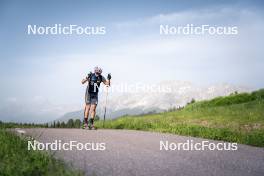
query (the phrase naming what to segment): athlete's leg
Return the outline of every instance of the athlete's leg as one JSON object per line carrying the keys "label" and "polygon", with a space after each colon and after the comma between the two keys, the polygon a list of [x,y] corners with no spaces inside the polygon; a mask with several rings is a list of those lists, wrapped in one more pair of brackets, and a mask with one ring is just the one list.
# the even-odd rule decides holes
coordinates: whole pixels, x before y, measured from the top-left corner
{"label": "athlete's leg", "polygon": [[92,126],[94,123],[94,118],[96,114],[96,106],[98,105],[94,104],[91,104],[90,108],[91,112],[91,116],[90,121]]}
{"label": "athlete's leg", "polygon": [[85,124],[88,124],[89,111],[90,111],[91,104],[85,104],[84,116],[84,120]]}
{"label": "athlete's leg", "polygon": [[91,103],[91,99],[90,95],[88,91],[88,89],[86,89],[85,97],[85,101],[84,116],[84,127],[87,127],[88,123],[89,112],[90,110]]}

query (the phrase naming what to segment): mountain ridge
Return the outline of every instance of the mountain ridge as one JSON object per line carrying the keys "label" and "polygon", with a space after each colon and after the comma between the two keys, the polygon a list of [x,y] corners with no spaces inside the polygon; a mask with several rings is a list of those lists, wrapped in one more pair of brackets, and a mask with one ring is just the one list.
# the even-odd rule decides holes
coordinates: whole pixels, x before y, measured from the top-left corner
{"label": "mountain ridge", "polygon": [[[225,96],[235,92],[246,92],[251,91],[250,89],[245,87],[228,84],[219,84],[207,86],[197,86],[190,82],[184,81],[165,81],[156,85],[168,87],[170,91],[166,92],[135,92],[137,93],[127,92],[123,93],[109,97],[107,108],[107,113],[106,118],[111,119],[126,115],[136,115],[149,113],[156,112],[161,112],[170,109],[184,106],[193,99],[198,100],[205,100],[214,98],[220,96]],[[80,110],[67,113],[62,116],[55,121],[66,121],[71,118],[76,119],[83,119],[83,110]],[[103,101],[99,101],[97,110],[97,114],[102,118],[104,113],[104,99],[103,99],[101,94],[98,99]]]}

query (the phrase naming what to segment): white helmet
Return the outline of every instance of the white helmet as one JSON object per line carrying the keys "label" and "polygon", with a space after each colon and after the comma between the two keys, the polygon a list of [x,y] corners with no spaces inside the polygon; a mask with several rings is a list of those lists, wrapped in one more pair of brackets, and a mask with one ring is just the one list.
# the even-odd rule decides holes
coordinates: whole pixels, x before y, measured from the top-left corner
{"label": "white helmet", "polygon": [[99,74],[101,74],[102,73],[102,69],[100,67],[96,66],[94,69],[94,73]]}

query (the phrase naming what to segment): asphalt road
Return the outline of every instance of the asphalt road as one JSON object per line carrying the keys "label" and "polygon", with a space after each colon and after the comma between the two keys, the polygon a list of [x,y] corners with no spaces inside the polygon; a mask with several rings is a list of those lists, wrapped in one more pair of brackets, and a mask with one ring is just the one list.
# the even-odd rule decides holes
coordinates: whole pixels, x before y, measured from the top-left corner
{"label": "asphalt road", "polygon": [[[215,176],[226,176],[230,175],[235,176],[264,176],[264,148],[260,148],[243,145],[239,145],[236,151],[220,151],[214,150],[194,151],[174,150],[172,151],[160,150],[160,141],[165,141],[177,143],[185,142],[188,140],[193,140],[195,144],[204,141],[205,139],[166,134],[148,132],[124,130],[99,130],[93,131],[77,129],[25,129],[26,134],[33,136],[40,142],[53,142],[60,139],[63,143],[73,141],[77,141],[83,143],[105,143],[105,150],[101,151],[78,150],[64,151],[62,150],[54,152],[56,157],[61,158],[67,162],[77,168],[85,171],[86,175],[106,176],[132,176],[136,175],[141,176],[145,175],[158,176]],[[216,141],[208,140],[216,144],[222,141]]]}

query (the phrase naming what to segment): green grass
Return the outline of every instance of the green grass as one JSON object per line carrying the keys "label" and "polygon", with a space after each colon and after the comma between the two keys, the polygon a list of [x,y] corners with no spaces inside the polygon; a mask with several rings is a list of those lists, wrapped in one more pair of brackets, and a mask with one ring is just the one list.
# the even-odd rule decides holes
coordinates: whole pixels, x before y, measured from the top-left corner
{"label": "green grass", "polygon": [[38,151],[27,150],[27,142],[4,128],[0,128],[0,175],[3,176],[63,176],[73,176],[82,175],[81,171],[76,171],[66,166],[62,161],[55,159],[47,153]]}
{"label": "green grass", "polygon": [[[151,131],[170,133],[189,136],[199,137],[217,140],[222,140],[232,142],[236,142],[255,146],[264,147],[264,89],[250,93],[235,94],[225,97],[220,97],[207,101],[202,101],[190,104],[181,110],[156,114],[139,116],[127,116],[112,120],[107,120],[105,124],[105,128],[122,129],[127,129]],[[102,128],[103,121],[99,121],[96,125],[100,128]]]}

